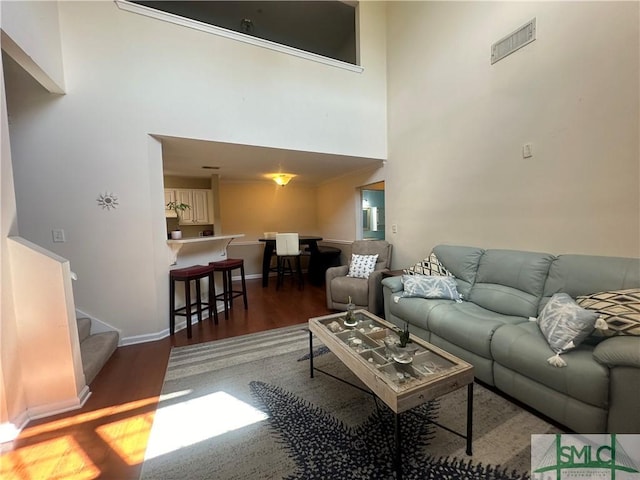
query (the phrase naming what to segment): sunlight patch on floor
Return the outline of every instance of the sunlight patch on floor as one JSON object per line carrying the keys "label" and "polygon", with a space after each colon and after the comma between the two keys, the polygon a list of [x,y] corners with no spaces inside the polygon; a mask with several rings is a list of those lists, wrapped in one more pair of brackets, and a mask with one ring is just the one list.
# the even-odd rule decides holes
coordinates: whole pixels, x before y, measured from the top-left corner
{"label": "sunlight patch on floor", "polygon": [[68,435],[21,448],[2,456],[0,464],[0,477],[4,480],[45,479],[52,480],[56,479],[63,480],[88,480],[98,478],[101,471],[95,466],[78,443],[74,440],[72,436]]}
{"label": "sunlight patch on floor", "polygon": [[75,415],[58,420],[44,423],[31,427],[25,428],[21,433],[19,438],[24,439],[46,433],[53,432],[77,425],[83,423],[100,420],[107,417],[124,413],[134,410],[147,407],[159,401],[158,397],[150,397],[143,399],[125,403],[125,404],[108,407]]}
{"label": "sunlight patch on floor", "polygon": [[225,392],[220,391],[207,395],[160,408],[156,411],[154,423],[145,458],[148,460],[179,449],[267,419],[267,414]]}
{"label": "sunlight patch on floor", "polygon": [[155,412],[149,412],[147,413],[138,415],[100,426],[95,430],[100,436],[128,465],[132,466],[141,463],[144,459],[145,451]]}

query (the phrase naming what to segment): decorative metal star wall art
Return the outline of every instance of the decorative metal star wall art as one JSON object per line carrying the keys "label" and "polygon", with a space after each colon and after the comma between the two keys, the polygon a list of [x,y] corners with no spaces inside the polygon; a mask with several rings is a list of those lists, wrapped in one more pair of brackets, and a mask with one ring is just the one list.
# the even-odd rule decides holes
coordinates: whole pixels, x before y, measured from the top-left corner
{"label": "decorative metal star wall art", "polygon": [[104,194],[100,194],[97,199],[98,205],[107,210],[113,209],[117,208],[119,204],[118,202],[118,198],[115,194],[106,192]]}

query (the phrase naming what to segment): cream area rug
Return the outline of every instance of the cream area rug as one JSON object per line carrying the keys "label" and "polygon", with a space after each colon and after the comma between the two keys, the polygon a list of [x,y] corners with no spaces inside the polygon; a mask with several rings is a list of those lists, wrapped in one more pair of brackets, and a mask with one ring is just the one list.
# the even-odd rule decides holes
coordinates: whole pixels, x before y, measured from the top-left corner
{"label": "cream area rug", "polygon": [[[305,324],[175,349],[171,354],[141,474],[141,480],[204,479],[395,479],[392,459],[393,437],[392,414],[383,404],[377,408],[372,396],[321,373],[309,377],[309,335]],[[402,420],[402,458],[404,479],[529,479],[531,434],[561,433],[556,427],[477,383],[474,389],[473,456],[466,456],[465,440],[428,422],[432,419],[459,432],[465,432],[467,388],[463,388],[404,414]],[[359,382],[339,360],[315,339],[314,347],[318,348],[314,362],[316,366],[354,383]]]}

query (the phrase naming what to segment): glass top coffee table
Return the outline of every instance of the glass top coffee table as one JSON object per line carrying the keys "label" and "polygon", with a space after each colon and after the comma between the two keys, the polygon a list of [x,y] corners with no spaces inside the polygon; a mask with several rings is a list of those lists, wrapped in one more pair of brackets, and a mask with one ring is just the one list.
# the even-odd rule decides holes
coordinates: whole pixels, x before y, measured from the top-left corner
{"label": "glass top coffee table", "polygon": [[397,479],[402,479],[400,414],[417,406],[463,387],[467,385],[467,422],[465,435],[432,421],[437,426],[466,439],[466,454],[472,455],[473,366],[449,353],[411,334],[407,350],[398,348],[399,328],[364,310],[356,310],[352,327],[347,321],[345,312],[309,319],[310,377],[314,377],[315,370],[349,384],[349,382],[313,366],[313,339],[314,335],[370,390],[366,393],[373,394],[385,403],[395,414],[395,445],[394,460]]}

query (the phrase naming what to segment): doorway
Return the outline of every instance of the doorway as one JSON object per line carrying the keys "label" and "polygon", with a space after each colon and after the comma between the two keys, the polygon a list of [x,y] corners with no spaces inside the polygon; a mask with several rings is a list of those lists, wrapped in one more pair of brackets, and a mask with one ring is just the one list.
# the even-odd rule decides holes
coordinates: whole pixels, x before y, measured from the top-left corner
{"label": "doorway", "polygon": [[385,209],[384,182],[378,182],[373,184],[367,185],[361,188],[362,224],[362,239],[368,239],[385,240]]}

